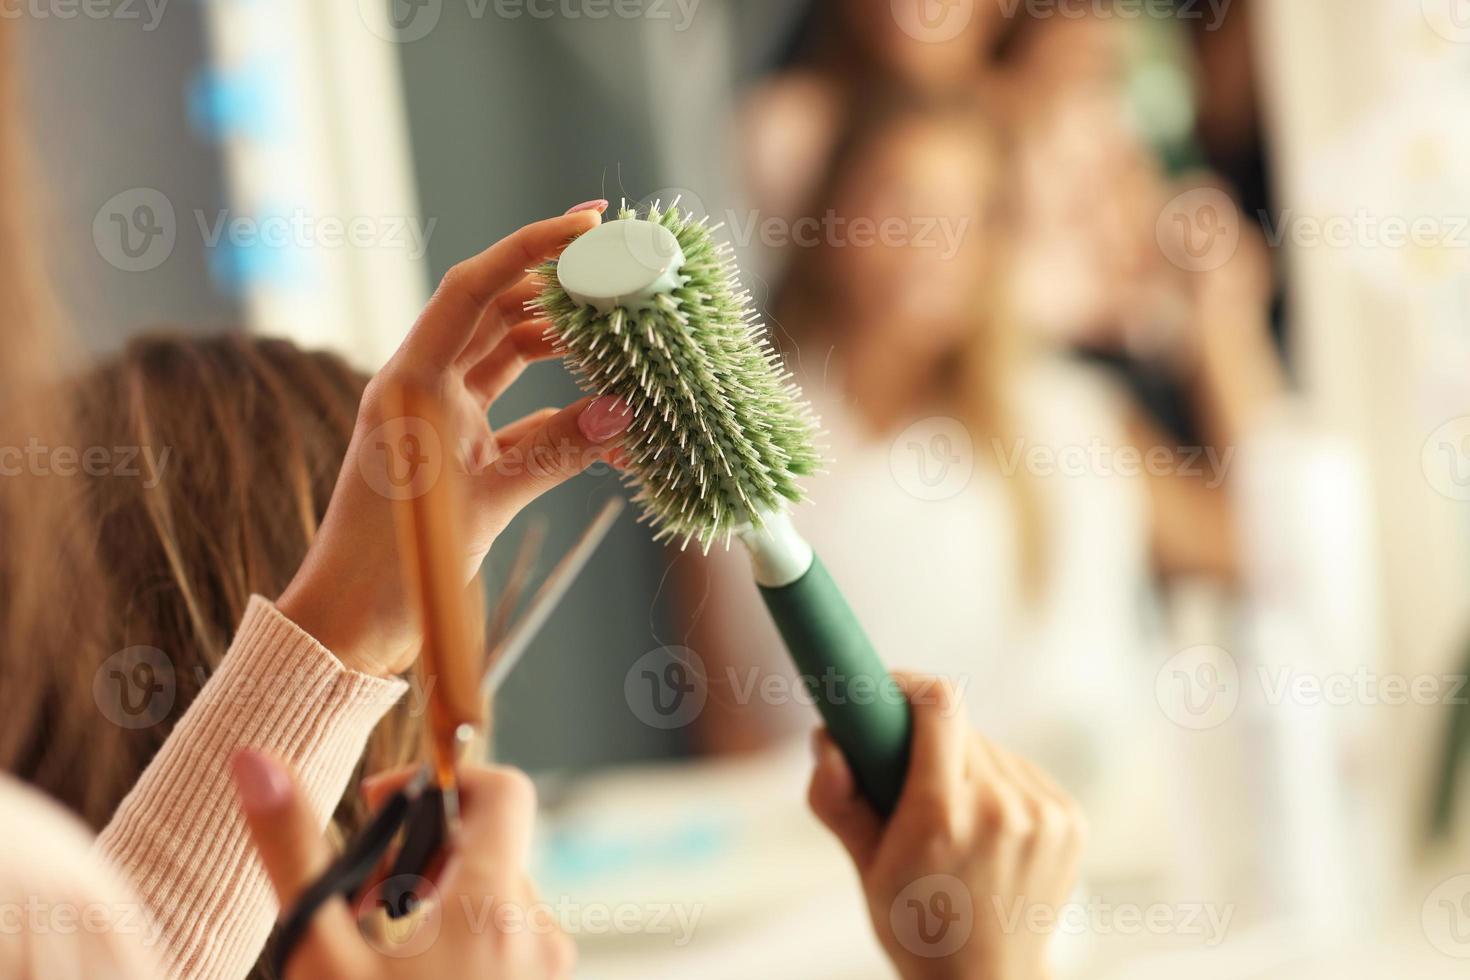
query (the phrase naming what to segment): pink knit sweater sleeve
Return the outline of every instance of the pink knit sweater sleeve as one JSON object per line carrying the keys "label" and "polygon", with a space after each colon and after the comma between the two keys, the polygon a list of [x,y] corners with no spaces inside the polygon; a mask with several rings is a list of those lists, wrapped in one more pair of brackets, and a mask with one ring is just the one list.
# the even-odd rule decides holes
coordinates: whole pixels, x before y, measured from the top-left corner
{"label": "pink knit sweater sleeve", "polygon": [[228,757],[239,747],[261,748],[284,760],[295,771],[323,826],[342,796],[371,730],[407,688],[402,680],[371,677],[345,668],[334,655],[259,596],[252,598],[228,653],[97,840],[97,847],[129,880],[162,930],[161,949],[170,976],[192,980],[221,980],[245,976],[263,948],[278,910],[268,879],[253,850],[229,776]]}

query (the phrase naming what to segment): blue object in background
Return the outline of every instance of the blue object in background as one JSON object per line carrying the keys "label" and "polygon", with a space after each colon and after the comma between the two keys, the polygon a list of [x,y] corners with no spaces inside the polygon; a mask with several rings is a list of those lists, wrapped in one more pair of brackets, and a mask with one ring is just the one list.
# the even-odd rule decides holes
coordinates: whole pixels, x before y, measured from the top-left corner
{"label": "blue object in background", "polygon": [[284,90],[283,74],[258,61],[244,67],[227,70],[211,67],[202,68],[186,85],[187,115],[192,128],[202,138],[216,141],[230,138],[269,139],[280,131],[280,123],[291,105]]}

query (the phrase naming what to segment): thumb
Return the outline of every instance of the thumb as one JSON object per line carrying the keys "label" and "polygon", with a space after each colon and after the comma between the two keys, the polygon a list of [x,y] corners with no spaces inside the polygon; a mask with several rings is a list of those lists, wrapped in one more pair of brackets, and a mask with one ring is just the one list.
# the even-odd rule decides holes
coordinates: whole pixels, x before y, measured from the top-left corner
{"label": "thumb", "polygon": [[811,780],[808,796],[809,805],[819,820],[837,837],[861,872],[865,872],[873,857],[883,834],[883,824],[878,815],[860,795],[850,768],[841,751],[824,728],[813,733],[816,767]]}
{"label": "thumb", "polygon": [[[303,890],[325,870],[332,857],[318,820],[293,778],[279,761],[262,752],[249,748],[236,751],[230,759],[233,781],[250,836],[282,907],[291,908]],[[292,962],[294,975],[321,977],[337,975],[350,961],[360,941],[346,903],[336,897],[319,910]]]}
{"label": "thumb", "polygon": [[507,523],[522,509],[537,497],[581,472],[594,463],[606,458],[618,446],[618,438],[633,422],[631,410],[617,398],[602,396],[581,400],[542,419],[495,459],[484,488],[491,489],[497,516],[501,523]]}

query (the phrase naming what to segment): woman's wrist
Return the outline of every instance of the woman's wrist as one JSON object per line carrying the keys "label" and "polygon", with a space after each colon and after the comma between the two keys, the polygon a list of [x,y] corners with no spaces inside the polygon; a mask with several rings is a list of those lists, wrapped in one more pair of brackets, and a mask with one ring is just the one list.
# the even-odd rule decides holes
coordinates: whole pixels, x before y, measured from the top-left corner
{"label": "woman's wrist", "polygon": [[350,670],[377,677],[393,676],[396,659],[374,635],[366,610],[343,597],[354,595],[351,589],[328,590],[319,586],[304,568],[275,602],[277,610],[316,640]]}

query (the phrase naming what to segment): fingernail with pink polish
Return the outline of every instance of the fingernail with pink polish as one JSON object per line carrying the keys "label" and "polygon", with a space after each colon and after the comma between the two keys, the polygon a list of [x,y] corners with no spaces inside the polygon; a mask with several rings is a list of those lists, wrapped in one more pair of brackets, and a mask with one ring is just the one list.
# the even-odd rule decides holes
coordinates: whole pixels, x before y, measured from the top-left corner
{"label": "fingernail with pink polish", "polygon": [[593,443],[603,443],[620,434],[628,428],[632,421],[632,416],[628,406],[619,399],[611,396],[600,396],[588,404],[578,418],[578,427],[586,438]]}
{"label": "fingernail with pink polish", "polygon": [[600,213],[606,210],[609,204],[608,200],[604,199],[594,199],[582,203],[569,208],[565,213],[566,215],[589,210],[594,210]]}
{"label": "fingernail with pink polish", "polygon": [[280,764],[253,749],[240,749],[232,755],[230,763],[237,792],[245,809],[255,813],[269,812],[279,808],[288,800],[290,793],[290,779]]}

